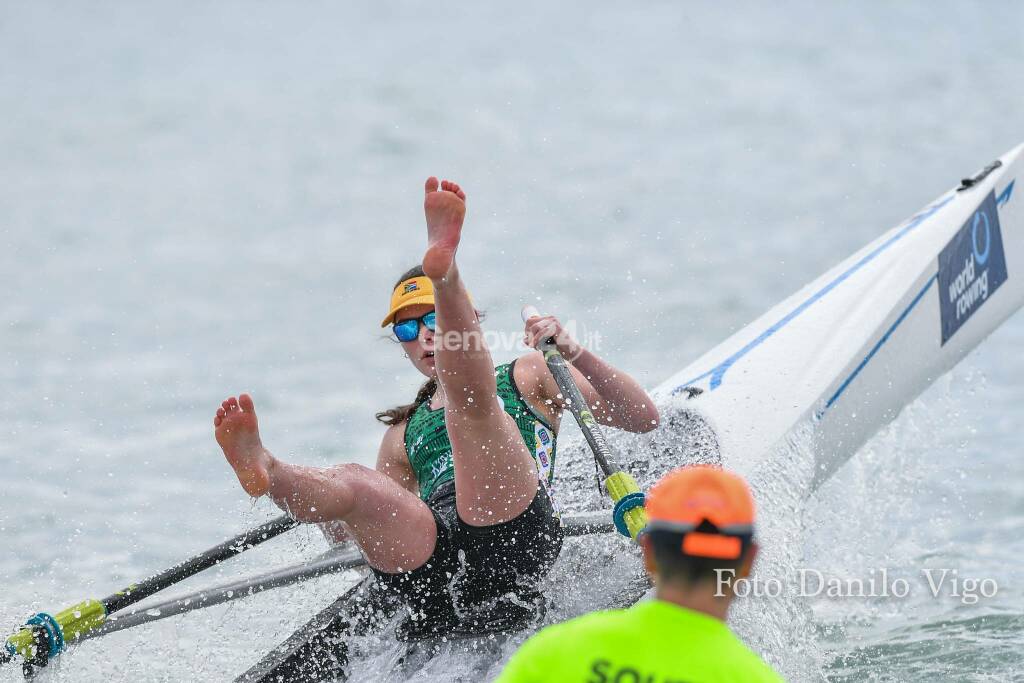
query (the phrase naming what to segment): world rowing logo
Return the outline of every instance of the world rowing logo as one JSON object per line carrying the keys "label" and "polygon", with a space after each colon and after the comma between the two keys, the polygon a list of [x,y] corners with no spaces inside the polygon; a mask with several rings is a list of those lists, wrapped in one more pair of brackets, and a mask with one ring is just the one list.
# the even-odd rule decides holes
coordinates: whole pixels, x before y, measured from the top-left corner
{"label": "world rowing logo", "polygon": [[943,345],[970,319],[1007,278],[1007,270],[1003,248],[997,204],[994,192],[990,192],[983,202],[940,253],[938,261],[938,274],[942,335],[941,340]]}

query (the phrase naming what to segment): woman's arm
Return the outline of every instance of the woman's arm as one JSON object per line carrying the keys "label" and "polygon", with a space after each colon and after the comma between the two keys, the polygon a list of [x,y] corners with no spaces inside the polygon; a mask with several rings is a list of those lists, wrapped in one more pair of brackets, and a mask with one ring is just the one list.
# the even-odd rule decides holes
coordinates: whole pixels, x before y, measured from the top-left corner
{"label": "woman's arm", "polygon": [[391,478],[403,487],[415,494],[419,495],[419,487],[406,452],[404,439],[406,423],[402,422],[387,429],[379,450],[375,469]]}
{"label": "woman's arm", "polygon": [[[660,418],[652,398],[630,375],[616,368],[577,343],[554,316],[534,316],[526,322],[526,344],[537,347],[545,338],[555,337],[556,345],[569,364],[570,371],[597,420],[607,425],[633,432],[649,432],[658,426]],[[553,401],[560,407],[564,407],[560,392],[541,355],[531,354],[526,366],[539,370],[537,387],[545,403]]]}

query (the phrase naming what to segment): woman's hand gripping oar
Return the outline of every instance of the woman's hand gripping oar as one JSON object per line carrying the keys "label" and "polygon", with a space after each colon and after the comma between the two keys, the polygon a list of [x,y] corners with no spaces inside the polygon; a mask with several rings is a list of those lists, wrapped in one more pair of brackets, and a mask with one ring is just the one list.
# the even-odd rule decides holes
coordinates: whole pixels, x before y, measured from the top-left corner
{"label": "woman's hand gripping oar", "polygon": [[[619,532],[626,536],[634,539],[646,525],[647,520],[644,508],[644,495],[633,477],[623,470],[616,461],[601,430],[572,375],[567,362],[558,349],[554,338],[550,337],[538,343],[538,349],[543,353],[545,361],[561,392],[567,407],[575,418],[593,452],[596,461],[606,478],[603,485],[614,503],[613,519]],[[540,315],[536,308],[528,305],[521,310],[524,323]]]}
{"label": "woman's hand gripping oar", "polygon": [[0,646],[0,663],[11,661],[16,654],[23,658],[25,673],[29,676],[36,667],[46,666],[50,660],[57,656],[70,644],[103,625],[108,616],[219,563],[283,533],[297,525],[297,521],[287,516],[282,516],[224,542],[163,572],[101,600],[88,599],[53,615],[43,612],[29,619],[25,627],[7,639],[6,643]]}

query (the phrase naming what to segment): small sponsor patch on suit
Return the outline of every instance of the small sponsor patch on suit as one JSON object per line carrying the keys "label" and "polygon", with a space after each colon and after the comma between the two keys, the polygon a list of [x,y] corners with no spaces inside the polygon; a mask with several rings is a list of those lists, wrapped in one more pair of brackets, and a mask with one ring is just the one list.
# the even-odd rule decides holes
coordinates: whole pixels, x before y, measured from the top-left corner
{"label": "small sponsor patch on suit", "polygon": [[551,462],[552,450],[552,441],[551,436],[547,429],[540,422],[535,422],[534,432],[535,438],[535,446],[534,455],[538,465],[538,473],[541,481],[549,482],[552,476]]}
{"label": "small sponsor patch on suit", "polygon": [[978,208],[939,254],[937,279],[939,295],[943,346],[977,312],[1008,277],[995,193],[991,191]]}
{"label": "small sponsor patch on suit", "polygon": [[553,456],[554,444],[551,432],[541,423],[535,420],[534,426],[535,446],[534,455],[538,470],[538,478],[542,487],[546,490],[549,496],[555,516],[561,518],[561,507],[554,496],[552,484],[553,476]]}

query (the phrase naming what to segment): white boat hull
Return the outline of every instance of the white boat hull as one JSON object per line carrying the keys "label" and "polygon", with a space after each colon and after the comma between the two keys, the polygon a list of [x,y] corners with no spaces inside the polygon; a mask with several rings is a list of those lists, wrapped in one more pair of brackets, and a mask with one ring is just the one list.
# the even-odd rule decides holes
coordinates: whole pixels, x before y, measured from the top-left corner
{"label": "white boat hull", "polygon": [[[1000,165],[968,188],[952,190],[809,284],[659,386],[653,394],[659,402],[681,403],[707,421],[716,434],[723,465],[751,477],[766,459],[799,425],[810,425],[816,461],[812,484],[822,483],[865,442],[938,377],[950,369],[1024,303],[1024,232],[1023,185],[1014,190],[1016,177],[1024,175],[1023,144],[1000,158]],[[687,399],[687,388],[702,389],[699,395]]]}

